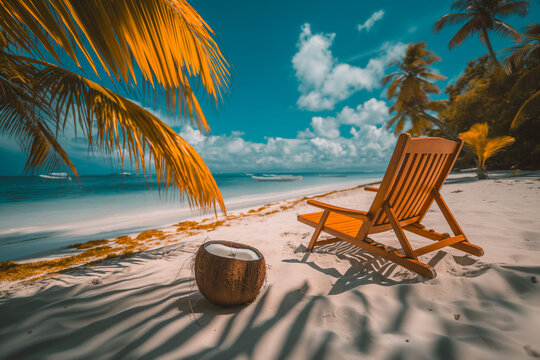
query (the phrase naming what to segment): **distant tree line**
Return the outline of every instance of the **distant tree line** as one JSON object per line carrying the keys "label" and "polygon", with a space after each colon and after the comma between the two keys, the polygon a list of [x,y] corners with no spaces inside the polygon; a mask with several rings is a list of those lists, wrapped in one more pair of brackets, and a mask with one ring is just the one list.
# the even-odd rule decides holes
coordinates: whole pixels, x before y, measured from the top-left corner
{"label": "distant tree line", "polygon": [[[390,107],[390,112],[395,114],[386,125],[397,134],[403,131],[406,124],[412,125],[407,131],[414,135],[440,136],[451,139],[462,137],[466,142],[462,156],[456,165],[457,169],[477,166],[479,178],[486,178],[486,160],[491,169],[540,169],[540,65],[540,24],[529,25],[522,34],[498,18],[513,14],[525,16],[529,5],[529,1],[485,0],[456,0],[451,8],[457,12],[445,15],[435,23],[434,30],[438,31],[448,24],[466,22],[449,42],[449,48],[457,46],[466,38],[477,33],[488,49],[488,54],[470,61],[463,73],[454,83],[446,87],[444,92],[449,98],[436,101],[430,98],[432,94],[440,94],[440,89],[432,82],[446,78],[432,72],[429,67],[440,59],[421,42],[409,45],[403,58],[390,64],[399,70],[386,76],[382,81],[383,86],[388,85],[387,95],[389,99],[395,99],[395,103]],[[489,39],[489,33],[493,31],[500,35],[513,38],[517,45],[499,52],[498,59]]]}

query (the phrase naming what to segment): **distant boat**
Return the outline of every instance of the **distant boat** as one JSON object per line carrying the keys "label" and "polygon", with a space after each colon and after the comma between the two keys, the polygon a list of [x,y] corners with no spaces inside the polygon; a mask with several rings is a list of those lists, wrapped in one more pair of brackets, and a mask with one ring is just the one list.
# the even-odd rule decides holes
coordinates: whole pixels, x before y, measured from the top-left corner
{"label": "distant boat", "polygon": [[347,175],[345,174],[319,174],[320,177],[347,177]]}
{"label": "distant boat", "polygon": [[44,175],[46,174],[40,174],[39,177],[47,179],[62,180],[66,180],[71,181],[72,179],[67,173],[63,172],[59,173],[51,173]]}
{"label": "distant boat", "polygon": [[246,176],[252,176],[255,174],[249,173],[245,173]]}
{"label": "distant boat", "polygon": [[258,181],[296,181],[301,180],[304,178],[302,176],[286,175],[271,175],[263,174],[263,176],[250,176],[254,179]]}
{"label": "distant boat", "polygon": [[121,172],[120,175],[125,176],[131,176],[131,172],[129,172],[123,171],[125,172]]}

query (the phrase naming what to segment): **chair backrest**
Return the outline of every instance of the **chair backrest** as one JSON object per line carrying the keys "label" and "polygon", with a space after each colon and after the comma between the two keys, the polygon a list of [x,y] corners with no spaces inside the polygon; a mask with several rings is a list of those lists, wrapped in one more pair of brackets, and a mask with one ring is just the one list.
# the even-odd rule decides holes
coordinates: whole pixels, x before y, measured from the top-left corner
{"label": "chair backrest", "polygon": [[378,192],[369,211],[373,220],[373,226],[387,225],[389,221],[381,206],[388,201],[398,221],[421,219],[429,209],[433,199],[432,193],[433,189],[440,190],[455,162],[463,144],[463,140],[459,138],[457,142],[435,137],[412,138],[409,134],[401,134]]}

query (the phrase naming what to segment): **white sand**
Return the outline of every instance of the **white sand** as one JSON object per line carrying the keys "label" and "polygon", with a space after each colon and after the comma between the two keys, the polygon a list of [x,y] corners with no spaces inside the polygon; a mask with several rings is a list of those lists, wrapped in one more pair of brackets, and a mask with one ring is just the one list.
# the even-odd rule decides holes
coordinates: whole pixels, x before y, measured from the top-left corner
{"label": "white sand", "polygon": [[[540,355],[540,177],[523,177],[480,181],[462,177],[444,186],[442,194],[470,241],[484,248],[485,256],[477,258],[448,247],[420,258],[436,268],[437,278],[428,280],[349,245],[341,243],[322,246],[309,255],[305,250],[313,229],[297,221],[295,215],[316,210],[303,204],[267,216],[238,219],[203,236],[196,235],[170,246],[141,253],[128,259],[110,260],[97,266],[85,267],[25,286],[14,287],[0,298],[0,358],[81,359],[123,358],[134,359],[312,359],[525,359]],[[196,288],[188,268],[180,271],[207,236],[212,239],[225,239],[250,244],[262,252],[268,265],[266,286],[252,305],[233,308],[220,308],[206,301]],[[338,205],[367,210],[375,193],[355,189],[328,196],[322,200]],[[425,224],[442,232],[450,230],[435,206],[425,220]],[[379,241],[395,245],[397,241],[391,231],[373,237]],[[414,246],[427,242],[411,235]],[[283,202],[267,209],[272,211],[289,202]]]}

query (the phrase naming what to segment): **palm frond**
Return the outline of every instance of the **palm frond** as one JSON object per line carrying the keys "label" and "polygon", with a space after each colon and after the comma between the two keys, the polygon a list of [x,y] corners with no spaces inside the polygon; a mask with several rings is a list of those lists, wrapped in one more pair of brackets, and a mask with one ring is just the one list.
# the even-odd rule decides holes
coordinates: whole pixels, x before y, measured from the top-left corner
{"label": "palm frond", "polygon": [[426,79],[437,80],[443,80],[447,79],[447,77],[443,75],[439,74],[429,73],[425,73],[421,75]]}
{"label": "palm frond", "polygon": [[473,1],[469,0],[455,0],[451,7],[453,9],[461,9],[463,10],[471,6]]}
{"label": "palm frond", "polygon": [[519,42],[522,40],[521,36],[518,31],[511,26],[499,20],[495,20],[494,23],[494,28],[497,33],[504,37],[513,37],[514,42]]}
{"label": "palm frond", "polygon": [[462,139],[470,146],[478,158],[481,167],[484,168],[486,160],[493,155],[499,150],[515,141],[514,137],[505,136],[489,139],[488,138],[489,127],[487,123],[475,123],[468,131],[459,134]]}
{"label": "palm frond", "polygon": [[482,165],[485,165],[485,161],[492,156],[497,152],[503,148],[511,144],[515,141],[515,138],[508,136],[503,136],[501,137],[493,138],[488,140],[484,148],[483,161]]}
{"label": "palm frond", "polygon": [[2,0],[0,11],[0,28],[23,49],[31,53],[39,53],[40,49],[38,44],[42,44],[46,51],[59,61],[59,56],[55,50],[56,44],[79,65],[79,52],[97,73],[98,63],[112,79],[136,85],[137,79],[134,67],[139,67],[144,80],[155,89],[162,88],[169,108],[196,120],[200,128],[208,129],[204,115],[191,89],[189,77],[198,77],[206,91],[217,102],[228,85],[228,65],[212,36],[213,32],[196,11],[184,0],[126,1],[33,0]]}
{"label": "palm frond", "polygon": [[514,84],[511,93],[517,91],[517,90],[536,89],[540,83],[540,64],[522,74]]}
{"label": "palm frond", "polygon": [[449,49],[451,49],[456,46],[460,45],[467,37],[473,34],[477,31],[479,30],[478,24],[476,20],[477,19],[471,19],[471,20],[461,27],[458,31],[452,38],[449,43]]}
{"label": "palm frond", "polygon": [[390,99],[394,98],[396,90],[397,90],[400,84],[399,79],[397,79],[393,81],[388,88],[387,93],[387,98]]}
{"label": "palm frond", "polygon": [[522,17],[526,15],[528,11],[528,7],[531,3],[528,1],[514,1],[510,2],[506,2],[501,4],[502,5],[497,6],[496,13],[505,16],[514,14]]}
{"label": "palm frond", "polygon": [[42,168],[48,171],[63,170],[67,167],[77,176],[77,171],[65,151],[59,144],[53,131],[49,128],[50,120],[54,116],[44,104],[45,99],[35,92],[33,86],[33,79],[37,71],[34,67],[0,50],[0,133],[15,139],[19,142],[22,149],[28,156],[25,168],[31,172],[36,169],[36,164],[40,164]]}
{"label": "palm frond", "polygon": [[528,98],[525,102],[519,109],[517,113],[512,122],[511,127],[513,129],[518,127],[527,119],[525,115],[528,110],[532,109],[536,109],[540,108],[540,91],[538,91]]}
{"label": "palm frond", "polygon": [[486,145],[489,128],[488,123],[475,123],[468,131],[460,133],[459,135],[464,141],[473,151],[477,156],[482,163],[482,161],[485,145]]}
{"label": "palm frond", "polygon": [[512,74],[515,70],[520,68],[523,62],[528,58],[530,53],[534,51],[536,48],[540,49],[540,46],[537,44],[527,44],[525,45],[519,45],[508,48],[504,50],[504,53],[511,53],[511,55],[506,59],[504,69],[508,75]]}
{"label": "palm frond", "polygon": [[167,188],[172,185],[179,189],[182,195],[186,195],[190,206],[196,206],[204,210],[212,208],[216,211],[216,204],[225,212],[223,200],[213,177],[201,158],[189,144],[159,119],[134,103],[96,83],[71,72],[50,64],[38,74],[36,85],[50,96],[51,106],[56,112],[67,115],[64,119],[56,119],[56,128],[65,128],[67,120],[86,137],[90,148],[94,147],[106,153],[118,155],[123,163],[128,155],[138,170],[145,174],[151,170],[151,162],[146,162],[146,156],[153,160],[158,186]]}
{"label": "palm frond", "polygon": [[458,23],[466,20],[470,18],[471,16],[470,14],[464,13],[454,13],[452,14],[447,14],[445,15],[435,22],[434,27],[434,32],[437,33],[441,31],[446,25]]}
{"label": "palm frond", "polygon": [[385,86],[392,80],[396,77],[401,75],[400,73],[394,72],[396,73],[392,73],[385,76],[383,78],[381,81],[381,86]]}

